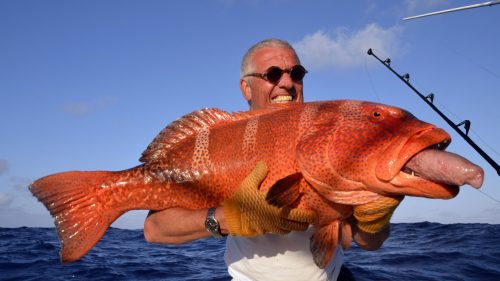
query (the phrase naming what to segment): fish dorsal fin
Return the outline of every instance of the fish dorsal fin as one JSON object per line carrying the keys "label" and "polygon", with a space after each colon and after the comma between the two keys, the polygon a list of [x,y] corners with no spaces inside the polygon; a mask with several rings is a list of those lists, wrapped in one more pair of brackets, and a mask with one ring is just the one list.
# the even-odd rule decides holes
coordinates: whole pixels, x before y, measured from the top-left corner
{"label": "fish dorsal fin", "polygon": [[143,163],[148,163],[161,158],[167,154],[180,143],[187,138],[195,136],[201,131],[213,126],[223,124],[232,121],[238,121],[247,119],[267,113],[274,110],[258,110],[230,113],[217,108],[206,108],[204,109],[187,114],[171,123],[160,132],[148,146],[139,160]]}

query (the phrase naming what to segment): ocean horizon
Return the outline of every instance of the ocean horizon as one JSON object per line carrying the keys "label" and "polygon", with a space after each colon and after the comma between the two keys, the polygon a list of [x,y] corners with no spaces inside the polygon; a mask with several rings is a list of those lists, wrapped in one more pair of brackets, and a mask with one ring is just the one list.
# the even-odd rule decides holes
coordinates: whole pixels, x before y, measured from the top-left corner
{"label": "ocean horizon", "polygon": [[[100,242],[83,258],[71,264],[61,264],[59,258],[59,244],[55,228],[22,227],[14,228],[0,228],[0,280],[230,280],[223,258],[225,243],[225,239],[208,238],[181,245],[167,245],[149,244],[144,240],[142,229],[132,230],[128,229],[110,228]],[[345,264],[358,280],[500,280],[500,225],[476,223],[446,224],[422,222],[420,223],[401,223],[391,224],[391,236],[379,250],[371,252],[360,249],[354,243],[345,253]]]}

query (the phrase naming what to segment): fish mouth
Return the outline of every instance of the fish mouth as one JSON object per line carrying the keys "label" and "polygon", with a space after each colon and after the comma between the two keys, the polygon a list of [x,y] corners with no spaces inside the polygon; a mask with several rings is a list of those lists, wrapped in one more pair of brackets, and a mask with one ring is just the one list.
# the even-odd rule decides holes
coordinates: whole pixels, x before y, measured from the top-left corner
{"label": "fish mouth", "polygon": [[459,192],[459,187],[458,185],[435,181],[427,178],[424,174],[408,165],[411,159],[423,151],[429,149],[444,151],[450,143],[447,139],[441,142],[424,148],[416,153],[400,167],[399,171],[391,181],[392,184],[396,186],[399,191],[407,195],[438,199],[449,199],[455,197]]}
{"label": "fish mouth", "polygon": [[[444,130],[434,127],[421,131],[410,137],[400,150],[386,151],[387,159],[377,166],[377,177],[383,181],[387,181],[391,185],[389,193],[439,199],[447,199],[455,197],[459,191],[459,186],[467,184],[477,188],[481,186],[485,172],[480,168],[461,156],[445,151],[448,146],[451,142],[451,138]],[[397,159],[394,161],[389,161],[392,159]]]}
{"label": "fish mouth", "polygon": [[[411,165],[408,165],[408,161],[409,163],[411,159],[407,161],[400,170],[402,172],[410,175],[414,177],[424,178],[423,177],[423,175],[420,175],[418,170],[416,171],[411,168]],[[422,151],[424,150],[431,149],[443,151],[449,146],[450,142],[451,141],[445,140],[440,143],[436,144],[435,144],[424,149]],[[418,151],[417,155],[419,153]]]}

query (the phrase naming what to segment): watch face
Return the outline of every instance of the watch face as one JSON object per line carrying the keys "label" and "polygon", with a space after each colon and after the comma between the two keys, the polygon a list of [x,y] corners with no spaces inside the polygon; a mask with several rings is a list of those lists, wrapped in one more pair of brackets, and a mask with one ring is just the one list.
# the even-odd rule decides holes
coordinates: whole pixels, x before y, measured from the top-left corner
{"label": "watch face", "polygon": [[213,237],[218,238],[219,238],[223,236],[220,232],[220,226],[218,222],[215,218],[215,208],[210,208],[209,210],[208,208],[207,216],[205,222],[205,227],[207,231],[211,233]]}
{"label": "watch face", "polygon": [[218,223],[212,219],[208,219],[205,221],[205,225],[208,230],[212,231],[216,231],[218,228]]}

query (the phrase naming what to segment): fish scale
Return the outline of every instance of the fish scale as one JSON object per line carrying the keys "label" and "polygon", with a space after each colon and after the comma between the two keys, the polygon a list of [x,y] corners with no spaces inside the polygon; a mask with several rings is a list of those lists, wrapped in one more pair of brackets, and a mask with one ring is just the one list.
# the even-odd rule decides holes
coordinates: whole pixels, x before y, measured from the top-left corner
{"label": "fish scale", "polygon": [[[123,171],[64,172],[41,178],[30,185],[30,190],[46,207],[54,218],[61,243],[61,262],[72,262],[84,255],[98,242],[112,222],[127,211],[136,209],[161,210],[176,207],[191,209],[201,209],[218,206],[233,194],[241,181],[247,176],[259,161],[264,161],[270,172],[260,186],[261,192],[268,192],[267,199],[269,203],[278,207],[298,207],[313,210],[319,215],[316,230],[311,239],[311,248],[315,261],[320,268],[326,266],[339,242],[346,248],[351,243],[352,231],[347,220],[352,214],[353,206],[368,203],[385,195],[406,195],[445,199],[454,197],[458,192],[457,187],[435,181],[407,174],[401,171],[405,163],[414,155],[425,149],[450,140],[449,135],[441,129],[421,121],[402,109],[369,102],[342,100],[299,104],[293,103],[278,105],[265,109],[246,112],[230,113],[217,109],[205,109],[191,113],[175,121],[162,130],[142,154],[139,166]],[[447,161],[454,161],[454,157],[446,154]],[[456,172],[448,178],[460,177],[460,173]],[[462,161],[461,165],[468,166],[468,161]],[[431,154],[421,160],[424,164]]]}

